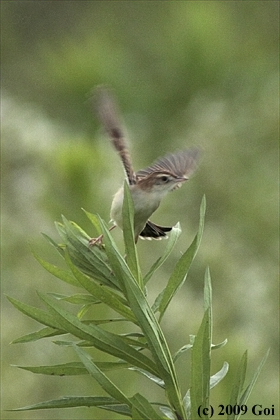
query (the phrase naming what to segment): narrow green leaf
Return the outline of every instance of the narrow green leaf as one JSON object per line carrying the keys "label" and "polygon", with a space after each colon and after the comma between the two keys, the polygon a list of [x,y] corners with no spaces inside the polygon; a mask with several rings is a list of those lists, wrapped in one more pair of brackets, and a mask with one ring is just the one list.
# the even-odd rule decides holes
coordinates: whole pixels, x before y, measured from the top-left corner
{"label": "narrow green leaf", "polygon": [[215,345],[213,343],[211,346],[211,350],[215,350],[220,348],[226,345],[228,341],[226,338],[224,341]]}
{"label": "narrow green leaf", "polygon": [[122,335],[118,335],[122,338],[123,342],[127,343],[127,344],[131,345],[137,349],[139,351],[145,349],[149,349],[149,347],[145,340],[144,338],[144,340],[134,339],[129,336],[125,334],[120,334]]}
{"label": "narrow green leaf", "polygon": [[151,404],[148,400],[138,393],[129,399],[133,407],[132,406],[133,419],[149,420],[153,419],[154,420],[162,420],[162,416],[161,416],[156,412]]}
{"label": "narrow green leaf", "polygon": [[126,404],[131,408],[131,404],[129,400],[125,395],[97,366],[92,360],[90,356],[82,349],[77,346],[73,346],[76,352],[90,375],[94,377],[94,378],[105,391],[109,395],[117,401],[115,402]]}
{"label": "narrow green leaf", "polygon": [[67,271],[56,266],[44,260],[33,250],[32,251],[33,255],[36,259],[45,269],[56,277],[64,281],[69,284],[74,285],[72,286],[82,287],[72,274],[71,272]]}
{"label": "narrow green leaf", "polygon": [[64,226],[59,228],[64,230],[65,241],[66,243],[73,263],[85,273],[98,281],[111,287],[119,289],[118,283],[114,275],[112,275],[112,270],[108,263],[108,259],[105,250],[97,246],[89,246],[88,235],[84,234],[80,227],[74,223],[68,221],[64,216],[63,218]]}
{"label": "narrow green leaf", "polygon": [[141,289],[143,290],[144,286],[137,253],[136,248],[134,232],[134,204],[131,195],[128,183],[125,180],[124,185],[124,195],[122,211],[123,225],[123,234],[125,246],[126,258],[127,263],[133,275],[139,284]]}
{"label": "narrow green leaf", "polygon": [[106,397],[86,397],[73,396],[69,397],[64,397],[60,399],[47,401],[40,403],[7,411],[25,411],[45,409],[58,408],[62,408],[79,407],[83,406],[90,407],[96,407],[110,405],[114,405],[118,402],[112,398]]}
{"label": "narrow green leaf", "polygon": [[106,226],[102,219],[100,219],[102,225],[104,237],[104,241],[106,249],[106,253],[108,257],[112,271],[116,277],[121,287],[124,294],[125,294],[124,279],[125,278],[130,282],[135,282],[136,280],[133,275],[124,258],[119,251],[112,236]]}
{"label": "narrow green leaf", "polygon": [[132,365],[130,365],[126,362],[122,361],[117,361],[119,362],[94,362],[98,368],[99,367],[102,371],[108,371],[124,369],[128,368]]}
{"label": "narrow green leaf", "polygon": [[190,390],[189,388],[185,395],[183,399],[183,403],[187,414],[187,419],[191,419],[191,403]]}
{"label": "narrow green leaf", "polygon": [[204,310],[207,310],[208,308],[212,308],[212,290],[210,272],[209,268],[208,266],[205,273],[204,284]]}
{"label": "narrow green leaf", "polygon": [[186,351],[190,350],[193,346],[192,344],[189,344],[182,346],[175,354],[173,357],[173,362],[175,363],[179,357],[181,357]]}
{"label": "narrow green leaf", "polygon": [[[55,249],[62,258],[64,258],[64,247],[66,247],[62,244],[58,244],[50,237],[47,234],[43,233],[42,234],[42,235]],[[31,249],[32,251],[32,248]]]}
{"label": "narrow green leaf", "polygon": [[[247,350],[243,355],[237,372],[233,386],[230,400],[230,404],[236,405],[246,405],[246,404],[259,375],[268,356],[270,350],[268,350],[261,362],[251,381],[244,391],[243,390],[245,380],[247,365]],[[237,415],[233,413],[227,416],[227,420],[238,420],[242,413]]]}
{"label": "narrow green leaf", "polygon": [[125,322],[128,320],[124,318],[104,318],[102,319],[92,319],[84,321],[83,322],[89,325],[94,324],[92,325],[108,324],[118,322]]}
{"label": "narrow green leaf", "polygon": [[190,267],[192,262],[195,257],[201,241],[204,225],[205,212],[206,208],[206,200],[204,195],[201,203],[200,210],[200,219],[198,232],[190,246],[182,256],[176,265],[176,266],[163,293],[160,294],[160,302],[156,303],[159,305],[160,319],[161,320],[168,306],[172,299],[175,294],[185,281]]}
{"label": "narrow green leaf", "polygon": [[[190,350],[193,346],[193,344],[188,344],[183,346],[174,354],[173,358],[173,362],[177,361],[178,358],[182,356],[185,352]],[[220,348],[226,345],[227,344],[227,340],[226,338],[223,342],[216,344],[218,345],[211,344],[211,350],[215,350]]]}
{"label": "narrow green leaf", "polygon": [[[190,335],[190,344],[184,347],[177,352],[179,358],[182,352],[192,348],[191,381],[191,389],[185,394],[184,401],[184,406],[189,417],[193,417],[193,420],[199,419],[198,410],[199,406],[207,407],[209,403],[210,388],[214,386],[225,376],[228,366],[224,364],[223,368],[217,374],[210,378],[211,353],[211,349],[215,347],[212,343],[212,290],[210,274],[209,270],[206,269],[204,285],[204,303],[205,311],[203,320],[198,332],[197,336]],[[202,418],[208,419],[208,414]],[[219,345],[222,346],[223,342]]]}
{"label": "narrow green leaf", "polygon": [[210,344],[212,350],[212,332],[213,327],[212,322],[212,289],[210,273],[209,267],[207,267],[204,278],[204,311],[208,310],[209,308],[210,328]]}
{"label": "narrow green leaf", "polygon": [[[67,243],[67,239],[68,240],[65,228],[66,227],[62,224],[64,223],[59,222],[55,222],[55,226],[60,236],[64,242],[65,243]],[[63,218],[63,215],[62,216]]]}
{"label": "narrow green leaf", "polygon": [[74,264],[89,276],[108,286],[119,289],[117,282],[114,276],[112,276],[112,271],[108,263],[107,256],[103,248],[96,246],[89,246],[89,239],[88,235],[84,233],[80,227],[73,222],[69,222],[66,218],[62,216],[65,225],[58,224],[60,233],[67,245],[70,254]]}
{"label": "narrow green leaf", "polygon": [[25,343],[26,343],[49,337],[53,337],[53,336],[65,334],[65,331],[62,330],[49,327],[44,327],[44,328],[38,331],[22,336],[14,340],[13,340],[12,344]]}
{"label": "narrow green leaf", "polygon": [[177,223],[172,229],[171,233],[170,231],[170,236],[167,243],[167,246],[163,254],[153,265],[149,271],[144,278],[144,284],[146,284],[150,279],[159,267],[164,263],[171,253],[182,231],[179,223]]}
{"label": "narrow green leaf", "polygon": [[[67,333],[63,330],[49,327],[45,327],[37,331],[20,337],[14,340],[13,340],[12,344],[25,343],[39,340],[40,339],[57,336],[58,335],[63,335]],[[87,325],[91,324],[96,325],[112,323],[117,322],[123,322],[127,320],[123,318],[112,318],[108,319],[97,319],[85,321],[81,321]],[[145,343],[143,343],[139,342],[139,346],[145,347]],[[80,319],[81,318],[78,314],[78,318]]]}
{"label": "narrow green leaf", "polygon": [[[79,362],[70,362],[68,363],[62,364],[49,366],[45,365],[46,366],[26,366],[12,365],[15,367],[32,372],[32,373],[50,375],[60,376],[64,376],[81,375],[88,374],[88,370],[85,367],[83,363]],[[121,362],[94,362],[97,367],[103,371],[109,371],[122,369],[131,367],[125,362],[119,361]]]}
{"label": "narrow green leaf", "polygon": [[126,300],[111,290],[105,287],[98,284],[91,280],[87,276],[77,269],[77,268],[72,262],[67,252],[65,256],[67,263],[72,271],[73,274],[78,281],[87,291],[93,295],[95,299],[98,299],[105,304],[127,319],[135,323],[136,323],[136,319],[131,310],[127,305]]}
{"label": "narrow green leaf", "polygon": [[159,405],[159,408],[162,413],[167,417],[164,418],[171,420],[177,420],[177,418],[174,413],[169,406],[163,405]]}
{"label": "narrow green leaf", "polygon": [[91,309],[93,304],[86,304],[82,306],[82,308],[78,311],[77,316],[78,318],[82,320],[86,315],[89,310]]}
{"label": "narrow green leaf", "polygon": [[131,410],[127,405],[123,404],[102,404],[104,405],[99,405],[98,408],[113,412],[118,414],[132,418],[132,414]]}
{"label": "narrow green leaf", "polygon": [[167,348],[162,331],[160,330],[156,319],[147,302],[143,292],[135,281],[131,282],[127,281],[125,285],[128,298],[130,306],[133,310],[136,317],[139,321],[139,325],[145,336],[150,345],[149,347],[158,363],[161,368],[168,372],[170,370],[167,353]]}
{"label": "narrow green leaf", "polygon": [[[55,298],[55,299],[65,301],[74,304],[78,305],[93,304],[100,303],[100,300],[89,294],[76,294],[69,296],[56,293],[51,293],[49,294]],[[80,286],[81,288],[81,283]]]}
{"label": "narrow green leaf", "polygon": [[197,236],[192,244],[180,259],[176,265],[174,270],[169,280],[167,285],[164,290],[160,295],[160,301],[157,300],[160,316],[159,320],[161,321],[162,318],[173,297],[183,284],[185,281],[191,264],[193,259],[194,251],[197,241]]}
{"label": "narrow green leaf", "polygon": [[211,360],[210,356],[211,344],[211,312],[209,307],[204,313],[204,317],[193,345],[192,353],[191,376],[191,386],[190,390],[191,400],[191,420],[208,419],[208,416],[199,417],[199,406],[208,407],[209,403],[210,375],[210,364]]}
{"label": "narrow green leaf", "polygon": [[[241,393],[244,386],[245,379],[246,375],[247,365],[247,358],[248,354],[247,350],[246,350],[243,355],[237,370],[236,373],[235,380],[234,378],[233,383],[229,404],[232,406],[239,404],[240,398]],[[236,419],[236,415],[234,413],[230,413],[232,414],[228,415],[227,420],[234,420]]]}
{"label": "narrow green leaf", "polygon": [[97,236],[100,236],[102,233],[102,228],[100,224],[99,217],[96,215],[89,212],[84,209],[82,209],[86,215],[93,225],[97,232]]}
{"label": "narrow green leaf", "polygon": [[159,373],[154,363],[146,356],[132,347],[128,345],[117,335],[104,330],[96,325],[87,325],[79,320],[78,318],[69,312],[61,308],[59,304],[51,297],[38,293],[40,297],[50,308],[51,312],[53,312],[59,320],[61,327],[73,335],[84,340],[91,342],[96,348],[121,359],[150,372],[157,376]]}
{"label": "narrow green leaf", "polygon": [[130,367],[129,370],[132,370],[137,372],[143,375],[162,388],[166,389],[165,388],[165,384],[164,381],[160,378],[148,372],[143,370],[143,369],[136,368],[134,367]]}
{"label": "narrow green leaf", "polygon": [[11,297],[7,296],[8,299],[13,305],[15,307],[21,312],[40,323],[54,328],[61,329],[61,326],[57,320],[56,317],[40,309],[23,303]]}
{"label": "narrow green leaf", "polygon": [[67,375],[67,376],[88,374],[88,372],[82,363],[76,362],[71,362],[63,364],[50,366],[15,366],[21,369],[29,371],[36,374],[40,374],[56,376],[63,376]]}
{"label": "narrow green leaf", "polygon": [[[66,232],[67,238],[78,242],[82,245],[86,245],[86,247],[88,246],[88,242],[90,239],[89,235],[79,226],[74,222],[72,220],[71,222],[67,220],[67,218],[62,215],[62,219]],[[71,235],[68,234],[71,233]]]}
{"label": "narrow green leaf", "polygon": [[210,381],[210,389],[214,388],[226,375],[229,369],[229,364],[226,362],[224,362],[222,369],[215,374],[211,376]]}
{"label": "narrow green leaf", "polygon": [[[104,238],[106,250],[111,266],[115,274],[122,286],[123,291],[136,318],[138,323],[146,338],[149,344],[149,348],[152,354],[161,375],[156,374],[156,376],[160,376],[165,382],[169,400],[176,408],[179,414],[183,417],[185,415],[174,366],[171,355],[164,336],[153,311],[149,305],[142,290],[132,274],[124,259],[120,254],[105,224],[101,221],[103,225]],[[150,369],[144,369],[154,374]]]}
{"label": "narrow green leaf", "polygon": [[[246,404],[256,382],[267,359],[269,354],[270,350],[268,350],[263,358],[256,371],[251,381],[241,396],[239,403],[241,405]],[[237,420],[239,419],[242,413],[240,413],[240,414],[237,418]]]}
{"label": "narrow green leaf", "polygon": [[146,337],[151,352],[163,379],[165,383],[168,396],[171,403],[182,417],[185,415],[175,370],[171,355],[163,333],[153,311],[149,305],[143,292],[136,281],[132,279],[129,276],[123,275],[123,282],[126,296],[130,306],[133,311],[141,329]]}

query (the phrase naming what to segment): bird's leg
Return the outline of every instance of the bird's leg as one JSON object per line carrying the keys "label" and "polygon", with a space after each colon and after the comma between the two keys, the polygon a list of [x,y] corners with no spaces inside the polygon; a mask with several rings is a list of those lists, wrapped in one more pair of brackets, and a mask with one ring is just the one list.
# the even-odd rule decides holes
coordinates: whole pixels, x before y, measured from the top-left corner
{"label": "bird's leg", "polygon": [[[89,246],[100,245],[102,244],[103,239],[104,235],[102,234],[100,235],[96,238],[91,238],[89,241]],[[114,225],[109,228],[109,231],[113,230],[116,226],[117,225]]]}

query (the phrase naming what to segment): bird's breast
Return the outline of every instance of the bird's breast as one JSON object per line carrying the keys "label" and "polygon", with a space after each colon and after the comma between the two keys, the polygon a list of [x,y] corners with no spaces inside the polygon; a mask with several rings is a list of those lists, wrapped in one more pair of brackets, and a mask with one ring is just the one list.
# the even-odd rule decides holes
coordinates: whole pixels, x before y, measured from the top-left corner
{"label": "bird's breast", "polygon": [[[146,222],[153,213],[158,207],[160,203],[161,198],[157,193],[149,192],[144,191],[136,185],[132,185],[130,188],[132,198],[134,203],[135,215],[135,226],[140,225],[145,226]],[[122,228],[122,209],[124,194],[123,187],[121,187],[114,196],[111,208],[111,218],[118,226]]]}

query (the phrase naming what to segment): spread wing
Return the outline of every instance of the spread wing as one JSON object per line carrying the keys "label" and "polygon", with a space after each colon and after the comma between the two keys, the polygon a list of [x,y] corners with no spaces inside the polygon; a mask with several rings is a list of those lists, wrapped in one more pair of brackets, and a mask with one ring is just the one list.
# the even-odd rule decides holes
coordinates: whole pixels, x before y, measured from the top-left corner
{"label": "spread wing", "polygon": [[188,178],[193,174],[197,167],[199,159],[201,155],[201,150],[197,148],[194,148],[176,152],[172,154],[169,154],[157,160],[150,166],[137,172],[136,175],[137,179],[142,179],[155,172],[159,173],[164,172],[172,174],[176,176],[182,177],[184,176]]}
{"label": "spread wing", "polygon": [[94,101],[97,108],[98,115],[100,120],[111,139],[112,143],[117,151],[121,159],[130,185],[135,184],[136,182],[136,178],[127,144],[125,133],[121,120],[120,115],[118,108],[117,103],[111,90],[110,90],[104,86],[100,86],[95,89],[94,96]]}

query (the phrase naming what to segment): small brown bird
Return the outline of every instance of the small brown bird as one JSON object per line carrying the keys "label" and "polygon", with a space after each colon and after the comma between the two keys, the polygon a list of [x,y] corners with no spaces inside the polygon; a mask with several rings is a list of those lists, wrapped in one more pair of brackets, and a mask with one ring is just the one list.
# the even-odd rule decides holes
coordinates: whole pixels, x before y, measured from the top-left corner
{"label": "small brown bird", "polygon": [[[97,107],[98,115],[122,161],[130,188],[131,194],[134,204],[134,220],[135,242],[137,242],[138,238],[159,239],[166,236],[166,232],[172,231],[172,227],[166,227],[155,224],[149,220],[150,217],[159,206],[162,199],[169,191],[175,190],[181,186],[193,174],[197,167],[200,154],[200,150],[196,148],[175,152],[159,159],[148,168],[135,172],[133,168],[118,110],[117,105],[112,92],[106,87],[101,86],[96,89],[94,97]],[[123,186],[121,187],[114,196],[111,208],[110,216],[114,224],[112,228],[116,226],[123,227],[122,214],[122,209],[124,194]],[[89,240],[92,245],[100,241],[101,237]]]}

